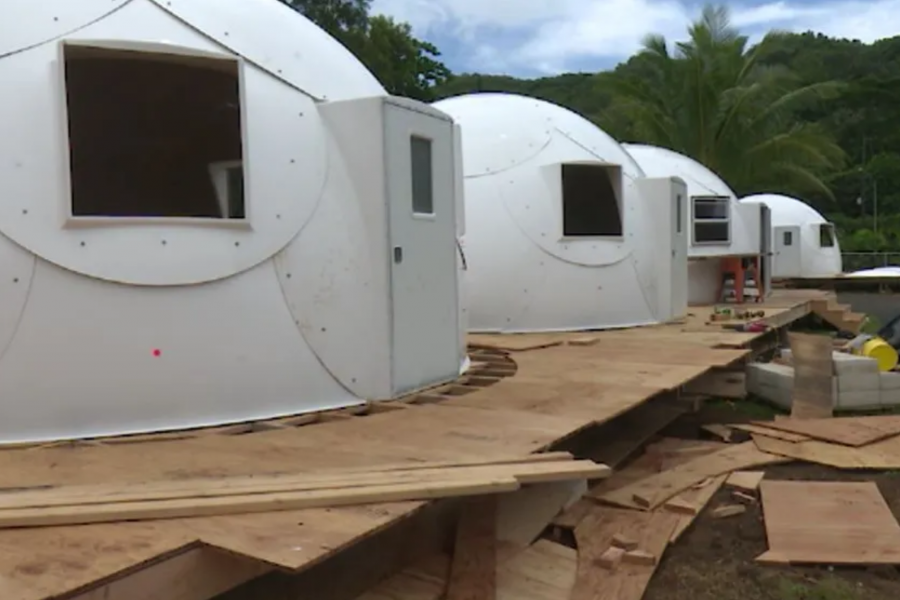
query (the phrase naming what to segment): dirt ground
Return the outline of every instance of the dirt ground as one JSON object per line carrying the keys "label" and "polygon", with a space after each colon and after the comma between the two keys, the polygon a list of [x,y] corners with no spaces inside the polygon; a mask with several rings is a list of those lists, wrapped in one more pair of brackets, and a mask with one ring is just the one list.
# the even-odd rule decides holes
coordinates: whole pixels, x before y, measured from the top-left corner
{"label": "dirt ground", "polygon": [[[707,511],[700,515],[686,535],[666,552],[643,600],[900,600],[900,569],[893,567],[852,568],[823,566],[782,568],[757,564],[754,559],[768,549],[759,503],[754,503],[743,515],[715,520]],[[896,517],[900,518],[900,473],[846,472],[817,465],[796,463],[765,468],[767,480],[875,481]],[[672,425],[666,433],[688,438],[701,437],[698,424],[713,422],[735,422],[763,417],[764,407],[752,407],[748,414],[746,408],[737,409],[728,405],[713,405]],[[708,507],[732,502],[731,490],[722,488]]]}

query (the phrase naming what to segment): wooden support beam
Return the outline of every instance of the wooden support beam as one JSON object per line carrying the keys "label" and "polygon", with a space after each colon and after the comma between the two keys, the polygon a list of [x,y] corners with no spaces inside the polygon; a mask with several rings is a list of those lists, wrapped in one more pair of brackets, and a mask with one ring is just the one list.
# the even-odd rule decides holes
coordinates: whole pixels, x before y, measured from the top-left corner
{"label": "wooden support beam", "polygon": [[496,595],[497,547],[497,495],[487,495],[468,499],[462,503],[446,596],[446,600],[494,600]]}
{"label": "wooden support beam", "polygon": [[63,600],[208,600],[239,586],[270,571],[271,567],[261,562],[239,557],[208,547],[196,547],[153,563],[91,589],[66,596]]}

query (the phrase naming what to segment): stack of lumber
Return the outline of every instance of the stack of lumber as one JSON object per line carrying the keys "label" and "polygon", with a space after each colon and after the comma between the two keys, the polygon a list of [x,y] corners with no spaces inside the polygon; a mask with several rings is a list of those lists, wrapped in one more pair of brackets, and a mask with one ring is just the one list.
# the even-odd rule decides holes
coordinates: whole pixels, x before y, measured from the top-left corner
{"label": "stack of lumber", "polygon": [[523,485],[603,478],[609,474],[609,468],[589,460],[573,460],[571,454],[561,452],[461,463],[409,463],[353,469],[231,477],[167,480],[124,486],[106,484],[49,486],[0,492],[0,528],[51,526],[191,517],[263,512],[507,493],[519,490]]}

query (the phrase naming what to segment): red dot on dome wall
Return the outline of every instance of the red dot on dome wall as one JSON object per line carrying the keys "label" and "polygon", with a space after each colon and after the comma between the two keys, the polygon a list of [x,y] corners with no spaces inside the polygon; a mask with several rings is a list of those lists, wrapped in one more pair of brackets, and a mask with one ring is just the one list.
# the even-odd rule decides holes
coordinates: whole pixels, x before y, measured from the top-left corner
{"label": "red dot on dome wall", "polygon": [[159,357],[161,354],[161,350],[159,349],[153,349],[152,351],[152,355],[155,357]]}

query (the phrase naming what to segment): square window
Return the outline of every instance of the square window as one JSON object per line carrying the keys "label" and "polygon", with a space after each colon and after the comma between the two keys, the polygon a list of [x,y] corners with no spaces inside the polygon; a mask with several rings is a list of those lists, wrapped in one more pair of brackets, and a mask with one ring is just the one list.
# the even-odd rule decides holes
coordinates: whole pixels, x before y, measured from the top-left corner
{"label": "square window", "polygon": [[[91,46],[63,43],[63,54],[71,183],[71,214],[75,217],[181,217],[239,219],[245,218],[239,64],[235,59]],[[217,165],[232,165],[217,175]]]}
{"label": "square window", "polygon": [[621,168],[614,165],[592,164],[561,164],[562,189],[563,235],[567,237],[578,237],[589,236],[594,237],[607,236],[620,237],[624,234],[620,208]]}

